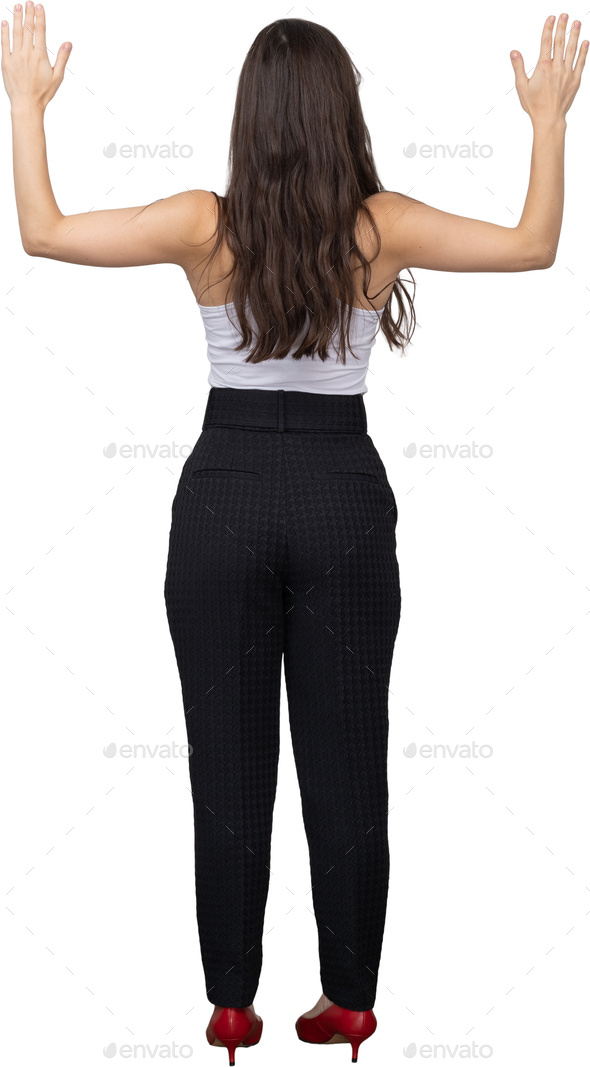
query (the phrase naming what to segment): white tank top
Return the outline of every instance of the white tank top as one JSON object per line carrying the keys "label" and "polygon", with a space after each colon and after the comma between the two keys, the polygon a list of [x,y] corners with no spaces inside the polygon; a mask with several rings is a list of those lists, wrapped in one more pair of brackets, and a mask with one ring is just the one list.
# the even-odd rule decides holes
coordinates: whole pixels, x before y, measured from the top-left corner
{"label": "white tank top", "polygon": [[[350,328],[350,337],[355,357],[346,349],[346,365],[337,360],[337,351],[331,341],[327,348],[329,358],[323,361],[316,355],[294,360],[288,355],[282,360],[269,360],[255,364],[243,362],[250,350],[234,351],[233,346],[241,342],[242,334],[231,322],[225,305],[209,306],[198,304],[203,319],[207,342],[207,354],[210,365],[209,386],[248,389],[278,389],[349,395],[367,392],[366,378],[370,356],[376,337],[382,310],[374,311],[353,307]],[[233,302],[226,305],[237,324]]]}

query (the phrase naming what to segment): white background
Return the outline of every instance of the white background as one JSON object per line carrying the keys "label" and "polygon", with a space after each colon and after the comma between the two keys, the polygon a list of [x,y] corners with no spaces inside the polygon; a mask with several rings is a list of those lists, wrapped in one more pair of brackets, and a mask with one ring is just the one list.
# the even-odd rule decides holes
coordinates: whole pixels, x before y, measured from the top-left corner
{"label": "white background", "polygon": [[[390,896],[376,1006],[379,1028],[360,1053],[364,1064],[404,1064],[409,1057],[449,1059],[456,1045],[503,1065],[581,1063],[587,1052],[589,914],[587,633],[590,598],[588,479],[588,72],[567,119],[565,212],[557,259],[551,270],[512,274],[415,272],[418,327],[405,359],[377,340],[365,395],[370,431],[399,502],[398,545],[403,600],[390,695]],[[162,446],[190,449],[199,435],[208,389],[203,327],[183,270],[170,264],[131,269],[88,268],[26,256],[21,246],[12,180],[9,101],[5,95],[0,112],[4,294],[2,420],[5,574],[2,801],[5,823],[5,1048],[7,1062],[98,1066],[106,1046],[141,1045],[134,1058],[161,1058],[174,1041],[204,1063],[227,1064],[227,1051],[208,1047],[204,1033],[212,1008],[205,995],[194,907],[191,798],[185,758],[103,756],[106,745],[183,743],[181,691],[162,598],[171,505],[184,457],[161,458]],[[531,74],[548,8],[534,3],[373,8],[261,4],[87,5],[61,1],[47,4],[49,48],[73,41],[65,82],[45,114],[53,192],[63,213],[145,204],[190,187],[224,191],[231,118],[239,69],[257,31],[283,15],[317,20],[339,35],[363,75],[362,102],[382,183],[451,212],[515,226],[527,189],[533,129],[516,96],[510,50],[518,47]],[[256,1051],[237,1050],[238,1062],[349,1063],[350,1047],[316,1048],[298,1042],[293,1023],[321,994],[308,859],[283,696],[281,755],[262,975],[255,1003],[266,1024]],[[122,158],[121,144],[171,145],[185,145],[185,158]],[[472,744],[474,755],[403,756],[404,746]],[[434,146],[473,144],[491,146],[486,158],[423,154]],[[110,443],[157,448],[155,458],[103,456]],[[409,444],[439,447],[437,457],[403,455]],[[489,455],[449,455],[464,444]]]}

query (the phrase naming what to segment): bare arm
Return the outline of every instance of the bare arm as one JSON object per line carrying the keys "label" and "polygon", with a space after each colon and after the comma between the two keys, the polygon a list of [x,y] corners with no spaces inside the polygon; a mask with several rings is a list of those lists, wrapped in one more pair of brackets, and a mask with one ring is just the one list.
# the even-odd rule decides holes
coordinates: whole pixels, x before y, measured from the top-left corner
{"label": "bare arm", "polygon": [[210,194],[203,190],[190,190],[142,206],[65,215],[59,209],[52,189],[48,170],[43,112],[62,81],[70,49],[61,45],[54,69],[49,63],[45,40],[45,13],[25,8],[24,24],[20,12],[14,13],[13,52],[9,50],[8,25],[2,25],[2,74],[10,97],[13,138],[13,166],[17,212],[23,246],[27,254],[80,264],[99,266],[133,266],[170,262],[184,266],[195,261],[195,252],[190,246],[198,241],[203,219],[211,218]]}
{"label": "bare arm", "polygon": [[195,250],[191,255],[190,242],[197,243],[200,223],[205,214],[209,215],[210,194],[203,190],[188,190],[146,205],[65,215],[59,210],[52,189],[48,171],[42,111],[24,103],[11,108],[13,135],[13,165],[17,210],[23,247],[28,254],[78,264],[107,267],[120,266],[136,266],[167,262],[183,265],[195,259]]}
{"label": "bare arm", "polygon": [[551,59],[553,16],[544,25],[539,61],[530,80],[526,78],[522,57],[516,52],[511,54],[516,76],[516,87],[521,103],[533,121],[533,143],[529,186],[521,218],[516,226],[509,227],[448,213],[397,193],[380,193],[379,228],[396,273],[404,267],[425,267],[429,269],[462,272],[496,272],[521,271],[550,267],[554,261],[562,223],[564,192],[564,157],[566,122],[565,115],[578,89],[589,42],[583,43],[573,68],[580,28],[580,22],[574,22],[564,57],[566,17],[558,20],[553,59]]}
{"label": "bare arm", "polygon": [[147,205],[63,215],[56,202],[48,173],[43,111],[22,102],[11,108],[13,136],[13,162],[16,202],[23,249],[30,255],[85,265],[109,267],[118,266],[136,266],[167,262],[185,264],[190,256],[190,242],[197,243],[198,223],[207,210],[205,198],[211,195],[201,190],[185,191]]}

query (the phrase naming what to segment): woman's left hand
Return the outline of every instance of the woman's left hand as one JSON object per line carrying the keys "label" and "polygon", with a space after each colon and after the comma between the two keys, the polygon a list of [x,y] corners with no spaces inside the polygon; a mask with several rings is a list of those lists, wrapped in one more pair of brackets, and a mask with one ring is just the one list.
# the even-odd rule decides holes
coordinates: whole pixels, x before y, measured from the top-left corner
{"label": "woman's left hand", "polygon": [[2,60],[1,67],[5,87],[13,107],[24,104],[33,106],[43,111],[63,81],[67,60],[71,52],[71,42],[63,43],[58,51],[55,66],[51,66],[47,53],[45,11],[41,3],[36,6],[29,0],[25,6],[24,24],[22,17],[22,4],[16,4],[14,10],[13,35],[13,49],[11,53],[8,22],[3,19],[1,27]]}

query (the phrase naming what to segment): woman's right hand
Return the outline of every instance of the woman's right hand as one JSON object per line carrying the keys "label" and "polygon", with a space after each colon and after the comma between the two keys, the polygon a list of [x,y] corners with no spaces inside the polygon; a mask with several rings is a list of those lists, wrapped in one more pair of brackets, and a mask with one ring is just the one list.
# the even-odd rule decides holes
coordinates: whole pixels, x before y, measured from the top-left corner
{"label": "woman's right hand", "polygon": [[548,17],[543,28],[540,56],[531,79],[526,77],[522,55],[516,51],[510,52],[516,78],[516,87],[521,105],[534,123],[549,124],[563,122],[577,92],[580,84],[589,44],[588,40],[583,41],[574,66],[574,62],[581,24],[579,20],[573,22],[567,45],[564,52],[565,35],[568,18],[568,14],[563,14],[557,19],[555,38],[553,45],[553,59],[551,57],[553,30],[555,16]]}

